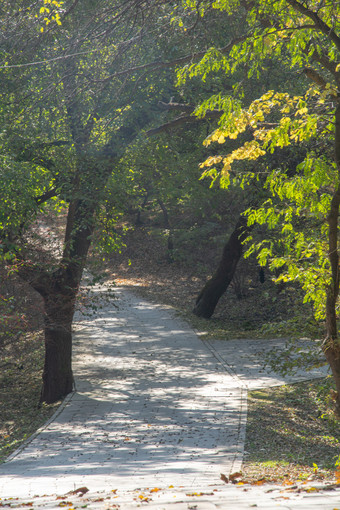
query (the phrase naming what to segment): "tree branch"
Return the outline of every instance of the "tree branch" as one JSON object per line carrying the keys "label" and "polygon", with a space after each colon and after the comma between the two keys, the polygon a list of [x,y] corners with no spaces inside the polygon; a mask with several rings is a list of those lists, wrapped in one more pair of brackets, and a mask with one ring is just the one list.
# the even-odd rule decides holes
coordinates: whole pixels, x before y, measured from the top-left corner
{"label": "tree branch", "polygon": [[45,202],[51,198],[56,196],[57,195],[56,188],[54,188],[46,192],[40,196],[35,198],[35,203],[36,201],[37,205],[40,205]]}
{"label": "tree branch", "polygon": [[[329,59],[325,54],[320,54],[316,49],[312,54],[311,56],[312,60],[319,63],[333,75],[337,81],[338,82],[339,82],[340,74],[338,70],[337,72],[337,64]],[[307,49],[306,52],[307,54]]]}
{"label": "tree branch", "polygon": [[320,30],[323,34],[327,36],[335,45],[340,52],[340,37],[335,33],[333,28],[328,25],[321,19],[317,13],[306,7],[296,0],[286,0],[287,2],[294,10],[299,12],[309,18],[315,23],[316,29]]}
{"label": "tree branch", "polygon": [[[198,122],[203,120],[212,119],[219,119],[224,112],[220,110],[208,110],[203,118],[200,118],[193,115],[183,115],[176,118],[170,121],[155,128],[149,130],[145,133],[148,137],[153,136],[160,133],[184,124]],[[189,113],[194,113],[195,107],[191,105],[170,102],[170,103],[159,102],[158,104],[161,109],[166,110],[178,110]]]}
{"label": "tree branch", "polygon": [[323,89],[325,89],[327,84],[327,83],[322,76],[319,75],[314,69],[310,68],[305,68],[303,71],[309,79],[315,83]]}
{"label": "tree branch", "polygon": [[196,117],[190,116],[180,116],[167,123],[161,125],[155,128],[151,129],[146,132],[147,137],[153,136],[160,133],[176,127],[187,123],[192,123],[197,122],[204,119],[200,119]]}
{"label": "tree branch", "polygon": [[[112,74],[100,80],[90,80],[97,83],[104,82],[138,71],[150,69],[155,70],[172,67],[179,65],[182,65],[189,62],[197,60],[202,57],[206,54],[207,50],[202,50],[202,51],[195,53],[190,54],[173,60],[164,62],[160,61],[155,61],[151,62],[141,65],[129,68]],[[245,35],[236,38],[231,41],[223,47],[218,49],[221,53],[226,53],[230,52],[233,47],[248,38],[250,34],[243,34]]]}

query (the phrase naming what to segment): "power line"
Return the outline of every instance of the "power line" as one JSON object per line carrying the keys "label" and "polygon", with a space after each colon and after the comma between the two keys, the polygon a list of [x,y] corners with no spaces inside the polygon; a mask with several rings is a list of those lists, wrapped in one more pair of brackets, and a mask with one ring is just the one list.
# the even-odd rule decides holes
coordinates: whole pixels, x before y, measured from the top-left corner
{"label": "power line", "polygon": [[68,55],[61,56],[46,60],[39,61],[26,63],[22,64],[4,65],[0,66],[0,69],[18,68],[22,67],[26,67],[30,66],[47,64],[51,62],[60,60],[80,55],[87,54],[94,51],[98,51],[96,50],[87,50],[89,51],[80,52]]}

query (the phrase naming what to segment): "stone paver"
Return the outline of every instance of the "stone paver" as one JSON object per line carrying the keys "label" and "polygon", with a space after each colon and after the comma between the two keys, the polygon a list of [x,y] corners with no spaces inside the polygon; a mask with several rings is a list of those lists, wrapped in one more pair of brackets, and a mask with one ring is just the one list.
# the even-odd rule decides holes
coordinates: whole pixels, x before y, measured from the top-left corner
{"label": "stone paver", "polygon": [[[80,487],[87,487],[90,491],[83,496],[68,494],[69,503],[79,507],[85,504],[93,508],[133,508],[140,505],[161,509],[171,507],[199,510],[214,508],[248,508],[261,498],[261,508],[315,508],[323,498],[324,509],[334,509],[336,500],[340,506],[338,491],[316,493],[287,493],[287,488],[271,487],[269,492],[257,487],[247,488],[229,486],[220,480],[220,473],[227,475],[241,469],[245,431],[247,387],[256,387],[256,372],[259,386],[283,383],[279,375],[260,369],[261,343],[255,348],[250,341],[221,342],[215,341],[204,342],[167,308],[149,303],[122,289],[117,289],[117,306],[105,305],[91,318],[79,318],[74,339],[74,369],[76,381],[76,392],[67,398],[52,420],[22,448],[13,454],[7,462],[0,466],[0,496],[4,502],[11,497],[19,497],[17,504],[35,496],[34,507],[58,508],[57,495],[63,495]],[[248,350],[252,353],[246,364],[242,357]],[[294,500],[294,507],[286,504]]]}

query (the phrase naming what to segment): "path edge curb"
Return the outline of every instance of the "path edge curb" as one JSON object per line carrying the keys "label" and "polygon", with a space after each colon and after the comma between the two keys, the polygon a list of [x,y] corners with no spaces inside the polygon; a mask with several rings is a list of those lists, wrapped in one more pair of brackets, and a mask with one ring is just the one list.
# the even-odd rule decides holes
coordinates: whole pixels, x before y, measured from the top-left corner
{"label": "path edge curb", "polygon": [[3,465],[12,460],[18,455],[40,434],[59,416],[66,406],[72,399],[76,393],[76,391],[73,391],[67,395],[63,400],[57,409],[49,419],[42,425],[32,434],[20,444],[20,446],[13,451],[2,463]]}

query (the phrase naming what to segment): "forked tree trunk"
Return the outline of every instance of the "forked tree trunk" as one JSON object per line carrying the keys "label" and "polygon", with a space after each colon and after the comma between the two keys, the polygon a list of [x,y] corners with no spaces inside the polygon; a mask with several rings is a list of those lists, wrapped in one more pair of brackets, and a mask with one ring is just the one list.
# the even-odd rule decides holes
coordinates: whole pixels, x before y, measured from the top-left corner
{"label": "forked tree trunk", "polygon": [[94,209],[94,205],[84,201],[77,200],[70,204],[66,233],[64,254],[57,270],[53,273],[40,275],[31,281],[31,285],[41,294],[44,300],[45,328],[45,361],[43,373],[43,381],[40,402],[52,403],[63,398],[73,390],[72,355],[72,324],[76,299],[91,239]]}
{"label": "forked tree trunk", "polygon": [[235,273],[237,265],[242,255],[243,249],[243,242],[249,233],[249,229],[244,218],[240,217],[234,230],[224,248],[221,260],[217,269],[213,276],[205,285],[198,296],[196,302],[193,312],[197,316],[209,319],[213,314],[219,300],[227,289]]}

